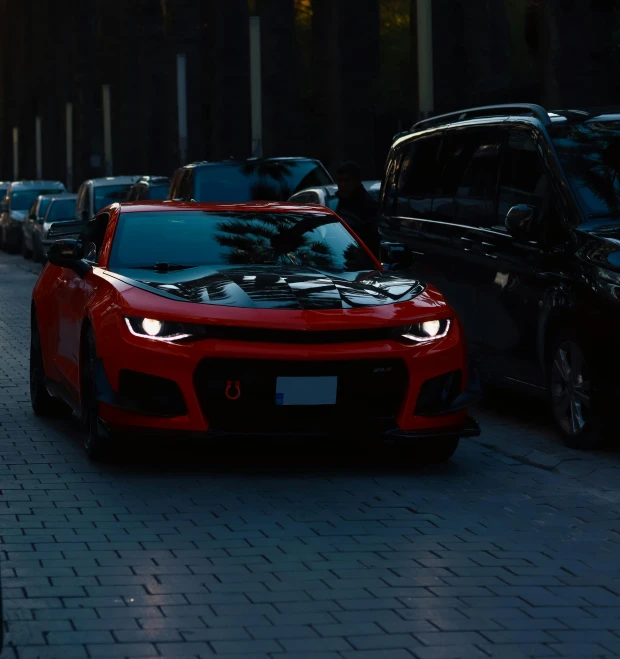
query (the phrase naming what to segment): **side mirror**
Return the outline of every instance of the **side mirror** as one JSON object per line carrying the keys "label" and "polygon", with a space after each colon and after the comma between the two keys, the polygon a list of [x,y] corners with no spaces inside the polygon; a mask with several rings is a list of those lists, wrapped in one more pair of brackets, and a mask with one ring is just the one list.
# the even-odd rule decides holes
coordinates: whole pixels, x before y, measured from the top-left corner
{"label": "side mirror", "polygon": [[84,228],[83,224],[77,220],[73,220],[71,221],[60,221],[54,222],[50,225],[47,236],[48,240],[63,240],[71,238],[78,239]]}
{"label": "side mirror", "polygon": [[388,269],[395,269],[407,267],[412,263],[412,253],[403,243],[387,242],[381,242],[380,249],[380,258],[382,265]]}
{"label": "side mirror", "polygon": [[523,240],[527,238],[536,215],[536,208],[530,205],[520,204],[510,208],[506,216],[505,223],[506,228],[510,235],[517,239]]}
{"label": "side mirror", "polygon": [[48,261],[53,265],[73,270],[79,275],[82,276],[92,268],[87,262],[83,260],[83,249],[81,244],[77,239],[68,238],[63,240],[57,240],[50,246],[48,254]]}

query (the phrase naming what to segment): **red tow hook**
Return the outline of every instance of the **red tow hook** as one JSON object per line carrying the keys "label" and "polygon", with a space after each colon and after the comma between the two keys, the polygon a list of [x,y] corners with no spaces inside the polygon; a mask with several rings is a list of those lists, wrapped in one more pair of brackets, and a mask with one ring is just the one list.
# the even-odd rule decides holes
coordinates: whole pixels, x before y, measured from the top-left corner
{"label": "red tow hook", "polygon": [[233,387],[232,381],[228,380],[226,385],[225,394],[228,399],[234,401],[240,398],[241,394],[240,385],[240,381],[236,381]]}

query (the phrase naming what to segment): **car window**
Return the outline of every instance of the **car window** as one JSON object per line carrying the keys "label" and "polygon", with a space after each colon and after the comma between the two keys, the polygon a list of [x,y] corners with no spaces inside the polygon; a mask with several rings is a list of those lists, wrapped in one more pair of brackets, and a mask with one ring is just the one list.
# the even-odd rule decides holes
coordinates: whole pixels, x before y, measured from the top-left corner
{"label": "car window", "polygon": [[38,206],[36,220],[42,221],[51,203],[51,199],[41,199]]}
{"label": "car window", "polygon": [[397,215],[424,218],[430,217],[434,189],[438,185],[439,173],[439,157],[441,142],[441,136],[437,135],[426,138],[418,138],[407,144],[396,181],[396,206],[395,211]]}
{"label": "car window", "polygon": [[317,268],[339,273],[375,270],[376,265],[362,246],[334,215],[317,213],[222,212],[186,211],[182,212],[121,213],[116,231],[109,264],[110,269],[136,268],[165,263],[187,266],[214,265],[264,265],[285,266],[296,269]]}
{"label": "car window", "polygon": [[497,227],[505,227],[505,219],[510,208],[519,204],[534,206],[537,210],[537,219],[540,223],[542,211],[546,196],[550,194],[550,181],[544,162],[536,144],[529,131],[523,130],[515,130],[510,132],[502,157],[498,198]]}
{"label": "car window", "polygon": [[152,200],[163,200],[167,199],[169,187],[168,185],[151,185],[149,188],[145,197],[139,197],[142,198],[148,198]]}
{"label": "car window", "polygon": [[194,169],[186,169],[183,173],[180,183],[179,192],[178,196],[183,200],[190,201],[195,198],[195,193],[193,185],[194,179]]}
{"label": "car window", "polygon": [[127,194],[126,201],[134,201],[138,199],[140,190],[143,185],[141,184],[134,184],[129,190]]}
{"label": "car window", "polygon": [[442,146],[439,183],[432,205],[432,216],[437,219],[473,227],[489,227],[495,224],[495,214],[496,196],[499,168],[499,159],[504,133],[498,128],[467,128],[448,132]]}
{"label": "car window", "polygon": [[76,199],[57,199],[50,205],[45,218],[47,222],[66,220],[70,220],[75,218],[76,210]]}
{"label": "car window", "polygon": [[226,202],[239,203],[253,201],[285,201],[297,192],[310,187],[320,187],[331,184],[332,181],[321,165],[313,161],[278,161],[250,160],[242,163],[224,163],[202,167],[195,169],[196,182],[194,188],[194,197],[195,201],[214,202]]}
{"label": "car window", "polygon": [[48,189],[37,188],[32,188],[12,189],[10,196],[10,204],[11,210],[16,210],[27,211],[35,199],[40,195],[59,193],[63,191],[57,187],[53,187]]}
{"label": "car window", "polygon": [[98,185],[94,187],[94,211],[96,213],[107,205],[117,202],[125,201],[128,191],[132,184],[116,184],[112,185]]}

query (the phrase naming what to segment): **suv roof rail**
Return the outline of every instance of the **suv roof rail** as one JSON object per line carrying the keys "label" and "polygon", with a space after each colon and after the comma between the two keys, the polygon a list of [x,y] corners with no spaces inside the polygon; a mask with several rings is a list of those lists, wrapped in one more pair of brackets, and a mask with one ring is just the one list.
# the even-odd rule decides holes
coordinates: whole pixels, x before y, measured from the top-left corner
{"label": "suv roof rail", "polygon": [[549,115],[545,109],[539,105],[522,103],[520,104],[508,104],[484,106],[453,112],[433,117],[419,121],[412,126],[411,130],[415,130],[423,127],[428,128],[457,121],[463,121],[470,118],[495,116],[499,114],[530,114],[537,118],[545,125],[551,125],[551,120]]}

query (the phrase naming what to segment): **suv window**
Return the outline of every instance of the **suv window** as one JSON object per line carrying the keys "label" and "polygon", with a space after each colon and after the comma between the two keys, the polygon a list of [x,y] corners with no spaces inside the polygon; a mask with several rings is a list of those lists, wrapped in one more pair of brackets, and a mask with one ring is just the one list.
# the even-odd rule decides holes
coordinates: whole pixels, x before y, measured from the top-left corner
{"label": "suv window", "polygon": [[[509,135],[502,158],[498,198],[497,227],[505,227],[505,218],[510,208],[519,204],[534,206],[538,210],[537,219],[539,221],[547,197],[550,193],[550,181],[544,162],[536,144],[529,130],[512,130]],[[537,231],[536,227],[532,227],[533,232],[532,238],[536,237]]]}
{"label": "suv window", "polygon": [[438,182],[439,172],[439,156],[442,139],[441,134],[417,139],[405,146],[402,162],[400,169],[396,177],[396,203],[395,214],[403,216],[413,216],[421,218],[430,218],[434,190]]}
{"label": "suv window", "polygon": [[433,201],[432,216],[437,219],[474,227],[489,227],[495,223],[495,204],[499,167],[499,159],[504,134],[500,128],[469,128],[448,132],[442,146],[442,152],[440,165],[441,171],[438,188]]}

